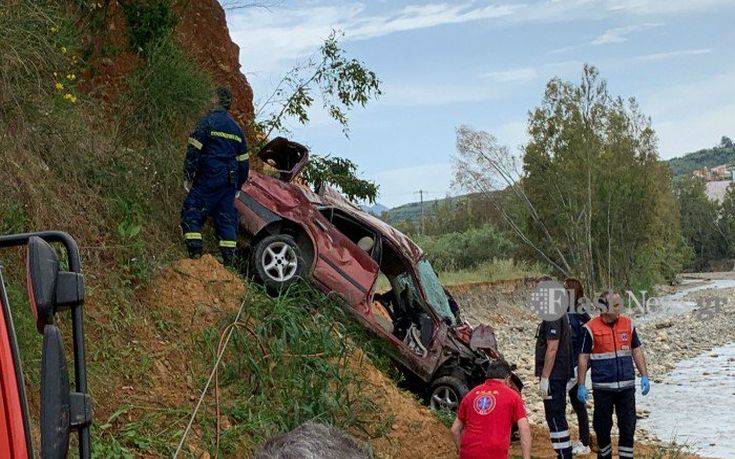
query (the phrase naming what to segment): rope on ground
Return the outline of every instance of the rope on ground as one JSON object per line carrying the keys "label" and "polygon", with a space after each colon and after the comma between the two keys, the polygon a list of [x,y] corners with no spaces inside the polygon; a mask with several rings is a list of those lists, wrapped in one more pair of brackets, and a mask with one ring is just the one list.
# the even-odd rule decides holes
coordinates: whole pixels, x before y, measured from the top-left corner
{"label": "rope on ground", "polygon": [[[246,303],[245,299],[241,304],[237,315],[232,324],[228,325],[223,333],[226,337],[222,346],[218,346],[217,358],[206,383],[196,404],[187,426],[183,434],[176,451],[172,457],[177,458],[181,452],[183,448],[185,440],[189,433],[193,425],[193,423],[207,393],[209,387],[217,373],[219,365],[235,328],[236,324],[238,324]],[[223,342],[220,339],[220,344]]]}

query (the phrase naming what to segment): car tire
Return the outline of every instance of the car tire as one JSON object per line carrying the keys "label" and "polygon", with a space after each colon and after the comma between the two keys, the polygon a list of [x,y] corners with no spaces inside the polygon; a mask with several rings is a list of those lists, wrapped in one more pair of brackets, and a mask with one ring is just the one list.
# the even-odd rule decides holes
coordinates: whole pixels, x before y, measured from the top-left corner
{"label": "car tire", "polygon": [[255,273],[268,290],[279,292],[284,289],[302,277],[305,270],[304,258],[300,248],[292,236],[283,234],[278,234],[265,237],[256,243],[252,251],[251,262]]}
{"label": "car tire", "polygon": [[469,391],[469,389],[465,379],[454,375],[446,375],[437,378],[431,384],[427,398],[427,403],[430,409],[435,410],[447,410],[456,412],[462,399]]}

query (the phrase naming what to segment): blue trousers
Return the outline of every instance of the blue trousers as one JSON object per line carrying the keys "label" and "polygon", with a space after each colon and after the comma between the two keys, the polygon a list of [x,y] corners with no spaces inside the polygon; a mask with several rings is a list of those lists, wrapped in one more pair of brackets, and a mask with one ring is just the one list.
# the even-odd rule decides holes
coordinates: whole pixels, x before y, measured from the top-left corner
{"label": "blue trousers", "polygon": [[236,190],[230,185],[212,189],[195,185],[190,191],[183,203],[181,214],[181,224],[185,240],[188,248],[201,249],[203,244],[201,230],[208,217],[212,217],[221,249],[223,253],[234,252],[236,246],[238,218],[234,203]]}

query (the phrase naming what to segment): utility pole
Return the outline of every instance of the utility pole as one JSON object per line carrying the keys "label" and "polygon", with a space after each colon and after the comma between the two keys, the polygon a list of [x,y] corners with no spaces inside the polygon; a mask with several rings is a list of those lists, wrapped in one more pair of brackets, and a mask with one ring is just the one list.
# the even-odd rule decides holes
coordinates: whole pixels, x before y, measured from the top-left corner
{"label": "utility pole", "polygon": [[417,191],[413,194],[419,194],[420,198],[420,221],[419,230],[422,235],[424,232],[424,199],[423,199],[425,191],[421,189]]}

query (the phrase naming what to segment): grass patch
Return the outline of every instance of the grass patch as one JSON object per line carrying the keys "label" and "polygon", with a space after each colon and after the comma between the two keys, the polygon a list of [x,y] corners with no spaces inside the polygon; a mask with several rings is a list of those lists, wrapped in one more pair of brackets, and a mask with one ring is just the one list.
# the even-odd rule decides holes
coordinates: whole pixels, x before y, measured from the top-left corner
{"label": "grass patch", "polygon": [[[227,396],[223,397],[222,411],[233,424],[221,434],[221,453],[232,454],[242,447],[243,437],[251,446],[261,443],[274,434],[290,430],[309,420],[347,428],[363,429],[359,415],[372,409],[371,401],[360,396],[359,386],[348,366],[348,361],[355,339],[364,339],[363,335],[347,324],[351,322],[339,304],[306,285],[296,285],[275,299],[256,292],[248,300],[247,318],[242,319],[243,325],[235,329],[221,374],[221,384]],[[214,350],[219,337],[218,331],[211,330],[207,340],[210,349]],[[216,433],[211,427],[204,432],[209,444],[214,444]]]}
{"label": "grass patch", "polygon": [[469,283],[495,281],[515,279],[538,276],[542,275],[546,271],[537,263],[530,263],[523,261],[517,261],[513,259],[499,259],[495,258],[491,261],[484,262],[472,269],[454,271],[440,272],[439,277],[443,284],[448,286]]}

